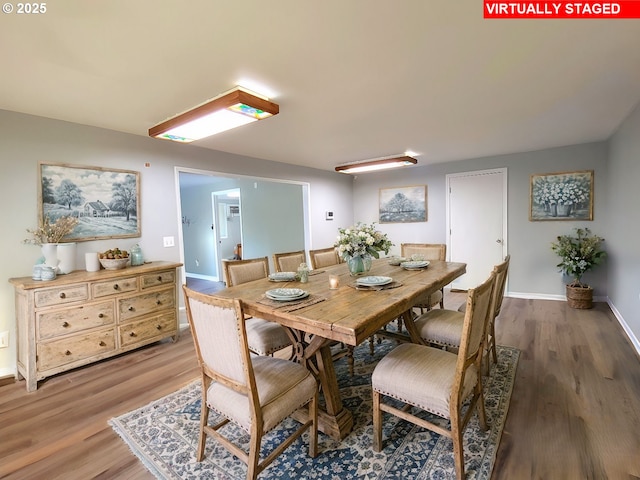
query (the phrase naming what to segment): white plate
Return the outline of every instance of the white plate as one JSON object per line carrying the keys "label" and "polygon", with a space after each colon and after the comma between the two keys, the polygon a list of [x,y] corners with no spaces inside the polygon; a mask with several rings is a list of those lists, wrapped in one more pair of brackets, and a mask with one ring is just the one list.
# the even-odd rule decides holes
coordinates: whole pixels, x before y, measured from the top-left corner
{"label": "white plate", "polygon": [[293,281],[296,279],[296,273],[294,272],[277,272],[269,275],[269,280],[282,282]]}
{"label": "white plate", "polygon": [[267,297],[274,300],[285,301],[289,301],[301,299],[307,297],[310,293],[301,289],[289,288],[279,288],[275,289],[269,290],[265,293]]}
{"label": "white plate", "polygon": [[377,286],[386,285],[392,282],[394,280],[390,277],[380,276],[368,276],[362,277],[357,279],[356,284],[364,286]]}
{"label": "white plate", "polygon": [[428,266],[430,262],[428,261],[408,261],[400,264],[402,268],[409,269],[420,269],[424,268]]}
{"label": "white plate", "polygon": [[406,261],[407,259],[403,257],[391,257],[390,259],[389,257],[388,263],[393,266],[397,266]]}

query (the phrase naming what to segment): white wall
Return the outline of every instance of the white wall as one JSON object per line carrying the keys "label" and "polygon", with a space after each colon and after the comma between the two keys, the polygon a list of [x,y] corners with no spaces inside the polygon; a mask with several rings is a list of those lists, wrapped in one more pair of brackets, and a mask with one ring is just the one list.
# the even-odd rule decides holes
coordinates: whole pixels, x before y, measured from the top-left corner
{"label": "white wall", "polygon": [[[78,243],[78,263],[86,251],[99,251],[114,247],[128,247],[139,242],[147,260],[180,261],[178,247],[164,248],[162,242],[163,236],[174,236],[177,242],[180,220],[177,207],[175,166],[225,173],[282,179],[309,183],[312,249],[334,244],[338,224],[353,222],[351,179],[338,173],[295,166],[202,149],[192,145],[181,145],[149,138],[0,110],[0,223],[3,227],[0,245],[4,254],[0,256],[0,273],[6,280],[0,283],[0,331],[10,331],[10,348],[0,350],[0,377],[15,373],[15,318],[13,289],[7,280],[12,277],[29,276],[34,262],[40,255],[39,248],[20,244],[26,236],[26,229],[37,227],[37,205],[38,161],[134,170],[141,172],[141,238],[84,242]],[[336,211],[336,222],[325,222],[325,210]]]}
{"label": "white wall", "polygon": [[[530,296],[563,296],[566,281],[557,270],[556,266],[559,260],[549,247],[559,234],[571,233],[573,227],[589,227],[594,233],[607,237],[607,222],[610,212],[607,206],[607,142],[601,142],[545,150],[400,169],[392,171],[358,176],[354,184],[354,219],[369,222],[378,220],[378,197],[380,188],[394,186],[427,185],[428,205],[428,221],[421,223],[397,224],[381,224],[380,229],[388,233],[392,241],[396,244],[395,251],[399,252],[399,245],[404,242],[419,242],[446,243],[446,211],[445,178],[447,174],[506,167],[508,178],[508,248],[511,258],[508,288],[510,292]],[[594,220],[590,222],[562,221],[529,221],[529,186],[531,174],[559,172],[594,169]],[[597,297],[607,295],[607,266],[603,265],[584,276],[584,280],[593,286]]]}
{"label": "white wall", "polygon": [[612,307],[628,332],[635,336],[634,343],[636,349],[640,354],[640,279],[640,104],[638,104],[610,141],[609,165],[608,205],[609,218],[608,229],[605,236],[608,253],[609,281],[609,296]]}

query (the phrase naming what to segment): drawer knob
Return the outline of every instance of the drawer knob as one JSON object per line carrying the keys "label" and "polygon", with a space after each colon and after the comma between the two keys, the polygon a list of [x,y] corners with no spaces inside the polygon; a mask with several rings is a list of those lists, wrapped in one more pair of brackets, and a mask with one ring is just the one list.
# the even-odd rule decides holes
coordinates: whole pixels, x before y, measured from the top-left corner
{"label": "drawer knob", "polygon": [[135,332],[134,333],[133,331],[129,333],[130,338],[131,337],[135,337],[137,336]]}
{"label": "drawer knob", "polygon": [[66,298],[66,294],[64,292],[60,292],[59,297],[60,298],[62,299]]}
{"label": "drawer knob", "polygon": [[104,341],[100,341],[99,346],[106,346],[106,343]]}
{"label": "drawer knob", "polygon": [[128,311],[132,312],[133,311],[135,310],[133,306],[129,306]]}
{"label": "drawer knob", "polygon": [[98,319],[99,317],[100,319],[104,318],[104,314],[103,313],[99,313],[98,315]]}
{"label": "drawer knob", "polygon": [[65,328],[69,327],[69,323],[66,321],[64,322],[63,322],[62,326]]}
{"label": "drawer knob", "polygon": [[156,305],[160,305],[162,303],[159,299],[157,300],[156,301]]}
{"label": "drawer knob", "polygon": [[70,354],[71,356],[71,352],[68,350],[66,350],[65,353],[65,355],[69,356]]}
{"label": "drawer knob", "polygon": [[159,275],[157,278],[157,279],[160,283],[162,280],[162,276]]}
{"label": "drawer knob", "polygon": [[118,284],[114,284],[113,288],[115,289],[113,290],[119,290],[119,288],[120,288]]}
{"label": "drawer knob", "polygon": [[156,325],[156,329],[159,330],[163,329],[162,328],[162,326],[160,325]]}

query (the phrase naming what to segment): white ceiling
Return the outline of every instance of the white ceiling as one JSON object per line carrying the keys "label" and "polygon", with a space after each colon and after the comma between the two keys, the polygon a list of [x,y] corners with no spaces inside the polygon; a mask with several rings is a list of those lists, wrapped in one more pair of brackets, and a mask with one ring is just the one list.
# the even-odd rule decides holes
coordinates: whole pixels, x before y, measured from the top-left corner
{"label": "white ceiling", "polygon": [[280,106],[280,115],[196,142],[201,147],[328,170],[341,163],[386,156],[410,150],[419,153],[419,165],[608,139],[640,99],[640,20],[483,20],[481,1],[387,0],[240,0],[59,0],[47,3],[47,12],[39,15],[0,14],[1,71],[0,76],[0,108],[146,136],[151,126],[240,84],[265,92]]}

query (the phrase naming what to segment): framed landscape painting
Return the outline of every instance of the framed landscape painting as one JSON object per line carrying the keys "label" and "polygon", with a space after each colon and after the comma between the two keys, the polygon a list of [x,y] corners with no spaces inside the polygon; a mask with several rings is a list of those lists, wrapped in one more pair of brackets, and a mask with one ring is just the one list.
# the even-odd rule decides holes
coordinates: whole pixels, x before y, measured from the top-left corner
{"label": "framed landscape painting", "polygon": [[380,189],[379,202],[379,223],[396,223],[427,222],[427,206],[426,185],[419,186],[415,186],[384,188]]}
{"label": "framed landscape painting", "polygon": [[65,240],[76,242],[103,239],[137,237],[141,237],[140,220],[140,185],[139,172],[124,170],[61,164],[40,163],[39,168],[40,179],[39,186],[39,212],[40,224],[46,215],[53,221],[62,216],[72,216],[78,218],[79,222],[72,233]]}
{"label": "framed landscape painting", "polygon": [[593,220],[593,182],[594,174],[593,170],[531,175],[530,184],[530,221],[555,220]]}

